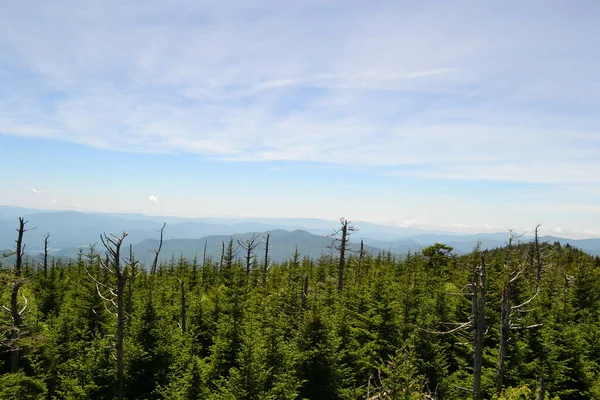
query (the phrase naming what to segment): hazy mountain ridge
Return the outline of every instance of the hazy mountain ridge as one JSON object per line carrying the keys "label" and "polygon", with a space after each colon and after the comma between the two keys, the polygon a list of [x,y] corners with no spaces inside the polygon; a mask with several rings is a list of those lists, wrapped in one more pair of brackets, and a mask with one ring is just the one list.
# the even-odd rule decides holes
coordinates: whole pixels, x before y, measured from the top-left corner
{"label": "hazy mountain ridge", "polygon": [[[152,259],[152,253],[148,250],[156,248],[162,222],[167,222],[161,256],[162,260],[182,256],[191,258],[198,254],[201,258],[205,241],[207,245],[207,254],[216,258],[220,253],[221,243],[226,242],[232,237],[234,241],[246,239],[254,233],[264,236],[269,232],[272,236],[271,256],[275,262],[291,258],[297,245],[300,253],[314,258],[328,252],[327,246],[333,241],[329,236],[338,226],[338,221],[296,218],[188,218],[147,216],[140,214],[119,214],[85,213],[70,211],[47,211],[0,205],[0,249],[12,249],[16,236],[17,217],[23,215],[29,222],[25,239],[28,255],[37,256],[42,250],[44,234],[50,233],[50,245],[53,256],[74,257],[82,246],[85,250],[90,244],[99,243],[100,233],[118,233],[124,231],[128,233],[127,243],[132,243],[137,257],[146,262]],[[509,232],[473,234],[466,235],[444,232],[431,232],[420,229],[381,225],[359,221],[352,224],[359,230],[350,237],[352,249],[357,251],[362,238],[369,252],[389,251],[398,255],[418,251],[434,243],[443,243],[453,247],[457,253],[468,253],[480,242],[483,249],[488,249],[505,246]],[[575,246],[593,255],[600,255],[600,238],[584,239],[570,239],[544,235],[541,240]],[[263,246],[259,246],[256,251],[260,258]],[[519,240],[527,241],[532,238],[524,236]]]}
{"label": "hazy mountain ridge", "polygon": [[[228,243],[230,239],[233,239],[236,256],[240,258],[244,257],[244,250],[238,245],[238,240],[243,242],[255,235],[259,236],[259,244],[254,252],[260,264],[264,258],[264,251],[265,247],[264,240],[266,234],[270,234],[270,242],[269,259],[274,262],[280,262],[291,258],[297,249],[301,257],[317,258],[323,254],[327,254],[333,251],[327,247],[332,244],[333,238],[315,235],[305,231],[297,230],[290,232],[283,230],[274,230],[265,232],[257,232],[229,235],[215,235],[197,239],[164,239],[160,259],[162,261],[168,261],[173,257],[177,259],[182,256],[191,260],[195,258],[202,262],[205,243],[207,258],[218,259],[221,253],[222,243]],[[153,250],[157,248],[159,243],[158,239],[147,239],[141,242],[133,244],[133,249],[137,259],[149,265],[154,257]],[[65,258],[72,258],[77,256],[79,248],[68,248],[55,252],[53,256]],[[350,250],[358,252],[360,247],[359,243],[350,242]],[[365,251],[376,253],[382,250],[369,246],[365,246]]]}

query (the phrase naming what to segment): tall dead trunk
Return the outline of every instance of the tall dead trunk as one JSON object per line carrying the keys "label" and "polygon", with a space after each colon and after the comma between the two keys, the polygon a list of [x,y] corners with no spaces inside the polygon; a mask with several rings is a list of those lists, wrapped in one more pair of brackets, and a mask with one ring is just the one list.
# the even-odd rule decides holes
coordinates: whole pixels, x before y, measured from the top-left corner
{"label": "tall dead trunk", "polygon": [[511,292],[511,269],[513,234],[511,230],[506,250],[506,254],[504,266],[504,273],[506,276],[506,280],[502,289],[500,307],[500,344],[496,375],[496,392],[499,396],[502,392],[505,367],[505,360],[509,335],[510,325],[510,318],[511,310],[510,306]]}
{"label": "tall dead trunk", "polygon": [[244,241],[237,240],[238,244],[241,248],[245,250],[244,257],[246,261],[246,273],[247,277],[249,277],[251,270],[252,261],[254,256],[254,250],[260,243],[256,240],[260,237],[256,234],[253,234],[251,238]]}
{"label": "tall dead trunk", "polygon": [[540,378],[540,384],[538,392],[537,400],[542,400],[545,398],[546,388],[544,379],[543,374],[542,375]]}
{"label": "tall dead trunk", "polygon": [[[513,269],[511,261],[512,255],[512,238],[513,240],[512,232],[508,243],[504,271],[505,280],[501,295],[500,310],[500,336],[498,360],[496,375],[496,392],[499,396],[503,389],[503,382],[505,371],[505,361],[507,352],[507,348],[511,335],[511,330],[518,330],[538,328],[542,324],[536,324],[528,326],[522,326],[513,322],[513,314],[518,313],[521,317],[528,311],[521,309],[525,306],[530,304],[535,298],[539,292],[539,286],[536,287],[536,291],[530,299],[518,305],[513,305],[512,301],[513,293],[513,284],[527,270],[527,265],[520,266],[516,269]],[[537,232],[536,234],[536,243],[537,241]]]}
{"label": "tall dead trunk", "polygon": [[473,363],[473,400],[481,400],[481,380],[482,372],[485,329],[485,285],[486,271],[485,258],[481,256],[481,266],[475,266],[473,273],[472,290],[472,305],[473,327],[473,346],[474,350]]}
{"label": "tall dead trunk", "polygon": [[166,223],[163,223],[163,225],[159,231],[160,235],[159,245],[157,250],[154,250],[155,256],[153,260],[153,262],[151,270],[151,274],[154,275],[156,273],[158,261],[159,261],[159,255],[163,244],[164,230],[166,226]]}
{"label": "tall dead trunk", "polygon": [[18,342],[21,334],[22,315],[26,308],[19,310],[18,302],[19,290],[22,285],[22,266],[24,250],[23,237],[25,230],[25,226],[27,222],[23,218],[19,218],[19,223],[18,234],[16,242],[16,259],[13,271],[13,285],[11,293],[11,303],[10,311],[12,319],[11,336],[11,372],[13,373],[17,372],[20,352],[20,347]]}
{"label": "tall dead trunk", "polygon": [[263,266],[262,277],[262,282],[263,288],[266,288],[267,279],[267,275],[269,263],[269,251],[270,247],[269,246],[270,235],[268,232],[265,238],[265,250]]}
{"label": "tall dead trunk", "polygon": [[351,222],[344,218],[340,218],[340,228],[333,233],[334,241],[329,247],[338,251],[339,253],[338,276],[338,293],[343,290],[345,274],[346,258],[346,253],[349,241],[349,235],[356,230],[354,227],[349,225]]}
{"label": "tall dead trunk", "polygon": [[[118,398],[123,400],[124,388],[124,351],[123,347],[124,337],[125,309],[125,287],[128,280],[121,263],[121,248],[127,233],[124,232],[121,236],[117,236],[113,235],[109,236],[105,234],[100,236],[102,243],[106,250],[106,258],[102,260],[100,265],[101,273],[106,275],[105,279],[97,280],[90,272],[86,270],[91,279],[95,282],[98,294],[102,300],[116,308],[117,326],[117,341],[116,345],[117,359],[117,366],[116,370],[118,385]],[[102,293],[101,287],[108,293],[105,297]],[[115,283],[105,283],[110,281],[111,275]]]}
{"label": "tall dead trunk", "polygon": [[497,367],[496,384],[496,394],[501,394],[503,387],[503,381],[505,370],[505,357],[506,357],[510,326],[510,315],[511,311],[510,304],[510,299],[511,293],[509,284],[504,287],[502,294],[501,305],[500,344]]}
{"label": "tall dead trunk", "polygon": [[341,230],[341,243],[339,249],[340,254],[339,257],[338,283],[338,291],[342,292],[344,281],[345,260],[346,262],[345,256],[347,239],[348,221],[343,219]]}
{"label": "tall dead trunk", "polygon": [[44,277],[48,276],[47,275],[48,266],[49,246],[49,238],[50,234],[48,232],[44,237],[44,248],[43,261],[43,265]]}
{"label": "tall dead trunk", "polygon": [[118,393],[119,399],[123,399],[124,387],[124,355],[123,351],[124,335],[125,310],[124,309],[124,294],[125,280],[118,264],[118,262],[114,269],[120,273],[117,276],[117,367]]}

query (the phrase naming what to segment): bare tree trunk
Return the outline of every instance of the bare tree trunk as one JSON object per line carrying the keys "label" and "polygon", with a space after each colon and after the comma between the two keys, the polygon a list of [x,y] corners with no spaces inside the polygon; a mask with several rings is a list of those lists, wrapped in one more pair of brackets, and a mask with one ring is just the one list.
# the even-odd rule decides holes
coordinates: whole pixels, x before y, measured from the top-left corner
{"label": "bare tree trunk", "polygon": [[[124,389],[124,356],[123,351],[125,315],[124,300],[126,278],[121,265],[121,246],[127,234],[125,232],[119,237],[115,236],[101,235],[101,240],[107,251],[106,261],[101,267],[106,273],[110,273],[115,277],[116,283],[116,290],[113,289],[95,279],[88,271],[88,275],[96,282],[98,295],[105,301],[110,303],[116,308],[117,322],[117,344],[116,344],[117,358],[118,399],[123,399]],[[105,287],[111,294],[112,298],[108,298],[102,295],[100,291],[100,286]]]}
{"label": "bare tree trunk", "polygon": [[481,382],[483,358],[483,349],[485,330],[485,279],[486,267],[484,258],[482,255],[480,267],[476,266],[473,272],[472,292],[473,336],[474,357],[473,364],[473,400],[481,400]]}
{"label": "bare tree trunk", "polygon": [[50,234],[48,232],[44,237],[44,256],[43,265],[44,277],[48,276],[47,275],[48,264],[49,248],[49,238]]}
{"label": "bare tree trunk", "polygon": [[509,335],[510,325],[510,315],[511,311],[510,304],[510,288],[508,284],[503,288],[501,303],[501,315],[500,338],[500,346],[498,358],[496,385],[496,393],[500,395],[503,388],[503,379],[505,371],[505,360]]}
{"label": "bare tree trunk", "polygon": [[543,375],[540,378],[540,386],[539,388],[537,400],[544,400],[546,390],[545,383]]}
{"label": "bare tree trunk", "polygon": [[347,235],[348,221],[344,219],[342,222],[341,233],[341,242],[339,250],[340,252],[339,264],[338,279],[338,291],[342,291],[343,288],[345,267],[345,255],[347,239]]}
{"label": "bare tree trunk", "polygon": [[19,290],[22,284],[22,261],[24,252],[23,237],[25,230],[25,226],[27,222],[23,218],[19,218],[19,223],[18,234],[16,242],[16,259],[13,272],[14,274],[14,279],[11,294],[11,305],[12,329],[11,338],[13,342],[11,352],[11,373],[17,373],[20,349],[18,341],[20,335],[20,331],[22,323],[22,315],[25,309],[24,307],[20,312],[18,305],[18,300]]}
{"label": "bare tree trunk", "polygon": [[509,335],[511,310],[510,304],[511,292],[510,288],[511,280],[511,269],[512,249],[513,234],[511,230],[507,246],[504,268],[504,272],[506,275],[506,281],[502,290],[500,308],[500,343],[496,375],[496,392],[499,396],[502,392],[505,367],[505,360]]}
{"label": "bare tree trunk", "polygon": [[328,248],[334,249],[339,251],[338,281],[338,292],[343,291],[345,269],[346,263],[346,253],[349,241],[349,235],[357,230],[352,226],[350,226],[350,221],[344,218],[340,218],[340,228],[334,232],[331,236],[334,237],[334,241]]}
{"label": "bare tree trunk", "polygon": [[247,278],[250,274],[251,270],[251,266],[253,255],[254,250],[259,244],[257,240],[259,236],[257,234],[253,234],[251,238],[245,241],[238,240],[238,245],[245,250],[246,250],[246,254],[244,256],[246,260],[246,272]]}
{"label": "bare tree trunk", "polygon": [[358,266],[358,272],[359,278],[362,274],[362,267],[364,256],[364,242],[361,238],[359,255]]}
{"label": "bare tree trunk", "polygon": [[265,239],[265,253],[264,258],[263,269],[262,280],[263,288],[266,288],[267,279],[267,275],[269,263],[269,248],[270,250],[269,243],[270,235],[268,232]]}
{"label": "bare tree trunk", "polygon": [[[511,330],[533,329],[542,326],[542,324],[536,324],[528,326],[522,326],[513,322],[512,318],[514,313],[517,312],[522,316],[528,310],[522,310],[523,307],[531,303],[535,298],[539,292],[539,280],[536,286],[536,291],[530,299],[518,305],[512,305],[512,298],[513,294],[512,287],[513,283],[528,269],[526,264],[520,267],[516,270],[511,270],[512,244],[512,232],[507,247],[506,261],[504,266],[505,280],[502,290],[502,294],[500,306],[500,315],[501,319],[500,328],[500,345],[498,359],[496,381],[496,392],[499,396],[503,389],[503,380],[505,372],[505,361],[508,343],[510,339]],[[537,249],[537,227],[536,232],[535,246]]]}
{"label": "bare tree trunk", "polygon": [[166,226],[166,223],[163,223],[163,225],[159,232],[160,232],[160,237],[158,249],[153,252],[155,252],[155,256],[153,262],[151,270],[151,274],[154,275],[156,272],[160,252],[162,248],[163,242],[164,230]]}
{"label": "bare tree trunk", "polygon": [[[124,324],[125,320],[124,313],[124,290],[125,280],[123,274],[119,273],[117,277],[117,367],[118,393],[119,399],[123,399],[124,387],[124,356],[123,352],[124,332]],[[117,263],[115,270],[121,270]]]}
{"label": "bare tree trunk", "polygon": [[251,268],[252,252],[251,248],[247,248],[249,249],[246,249],[246,256],[245,254],[246,262],[246,276],[248,277],[250,276]]}

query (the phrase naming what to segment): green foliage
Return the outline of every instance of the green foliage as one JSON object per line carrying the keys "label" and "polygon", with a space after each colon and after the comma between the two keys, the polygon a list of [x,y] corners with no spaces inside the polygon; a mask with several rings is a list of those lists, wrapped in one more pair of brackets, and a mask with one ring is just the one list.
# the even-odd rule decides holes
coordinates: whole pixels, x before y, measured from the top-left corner
{"label": "green foliage", "polygon": [[[472,279],[471,265],[485,256],[487,266],[485,335],[483,357],[482,391],[485,399],[536,399],[541,389],[545,398],[575,399],[600,397],[600,261],[568,246],[541,243],[542,267],[538,291],[536,255],[528,244],[455,257],[450,247],[439,243],[397,261],[391,254],[348,254],[343,291],[337,291],[337,259],[329,254],[313,260],[298,253],[288,261],[270,266],[263,287],[261,259],[256,259],[249,274],[232,240],[224,245],[223,260],[190,260],[174,257],[151,277],[141,264],[126,266],[125,315],[125,399],[238,399],[259,400],[326,399],[362,399],[381,395],[389,399],[464,398],[471,397],[473,352],[471,326],[453,330],[471,318],[470,286]],[[116,321],[114,306],[101,297],[98,288],[111,283],[111,277],[99,268],[100,256],[92,250],[73,264],[54,260],[46,272],[29,268],[20,292],[29,300],[23,316],[23,333],[14,344],[6,334],[2,339],[0,394],[1,399],[116,399]],[[500,343],[500,303],[503,289],[515,273],[521,274],[511,285],[510,304],[517,305],[535,296],[525,309],[514,314],[512,322],[517,327],[538,326],[534,329],[510,330],[502,390],[496,394],[496,369]],[[0,300],[4,306],[10,303],[11,270],[0,269]],[[12,347],[20,346],[19,373],[8,373]],[[10,314],[2,313],[0,323],[5,333],[10,328]]]}
{"label": "green foliage", "polygon": [[40,400],[45,399],[46,389],[44,383],[37,378],[27,376],[22,371],[17,373],[11,373],[0,376],[0,398],[4,399],[25,400]]}

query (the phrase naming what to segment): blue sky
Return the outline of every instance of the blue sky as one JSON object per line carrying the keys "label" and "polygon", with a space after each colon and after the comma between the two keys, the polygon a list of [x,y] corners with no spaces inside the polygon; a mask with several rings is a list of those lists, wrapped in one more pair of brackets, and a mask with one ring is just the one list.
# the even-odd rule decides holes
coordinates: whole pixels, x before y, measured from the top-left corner
{"label": "blue sky", "polygon": [[579,237],[600,235],[600,52],[598,48],[600,5],[597,1],[481,1],[433,2],[321,0],[287,1],[266,0],[130,1],[107,0],[99,2],[62,1],[29,3],[3,2],[0,23],[0,204],[59,209],[179,215],[345,218],[471,232],[530,228],[540,222],[548,233]]}

